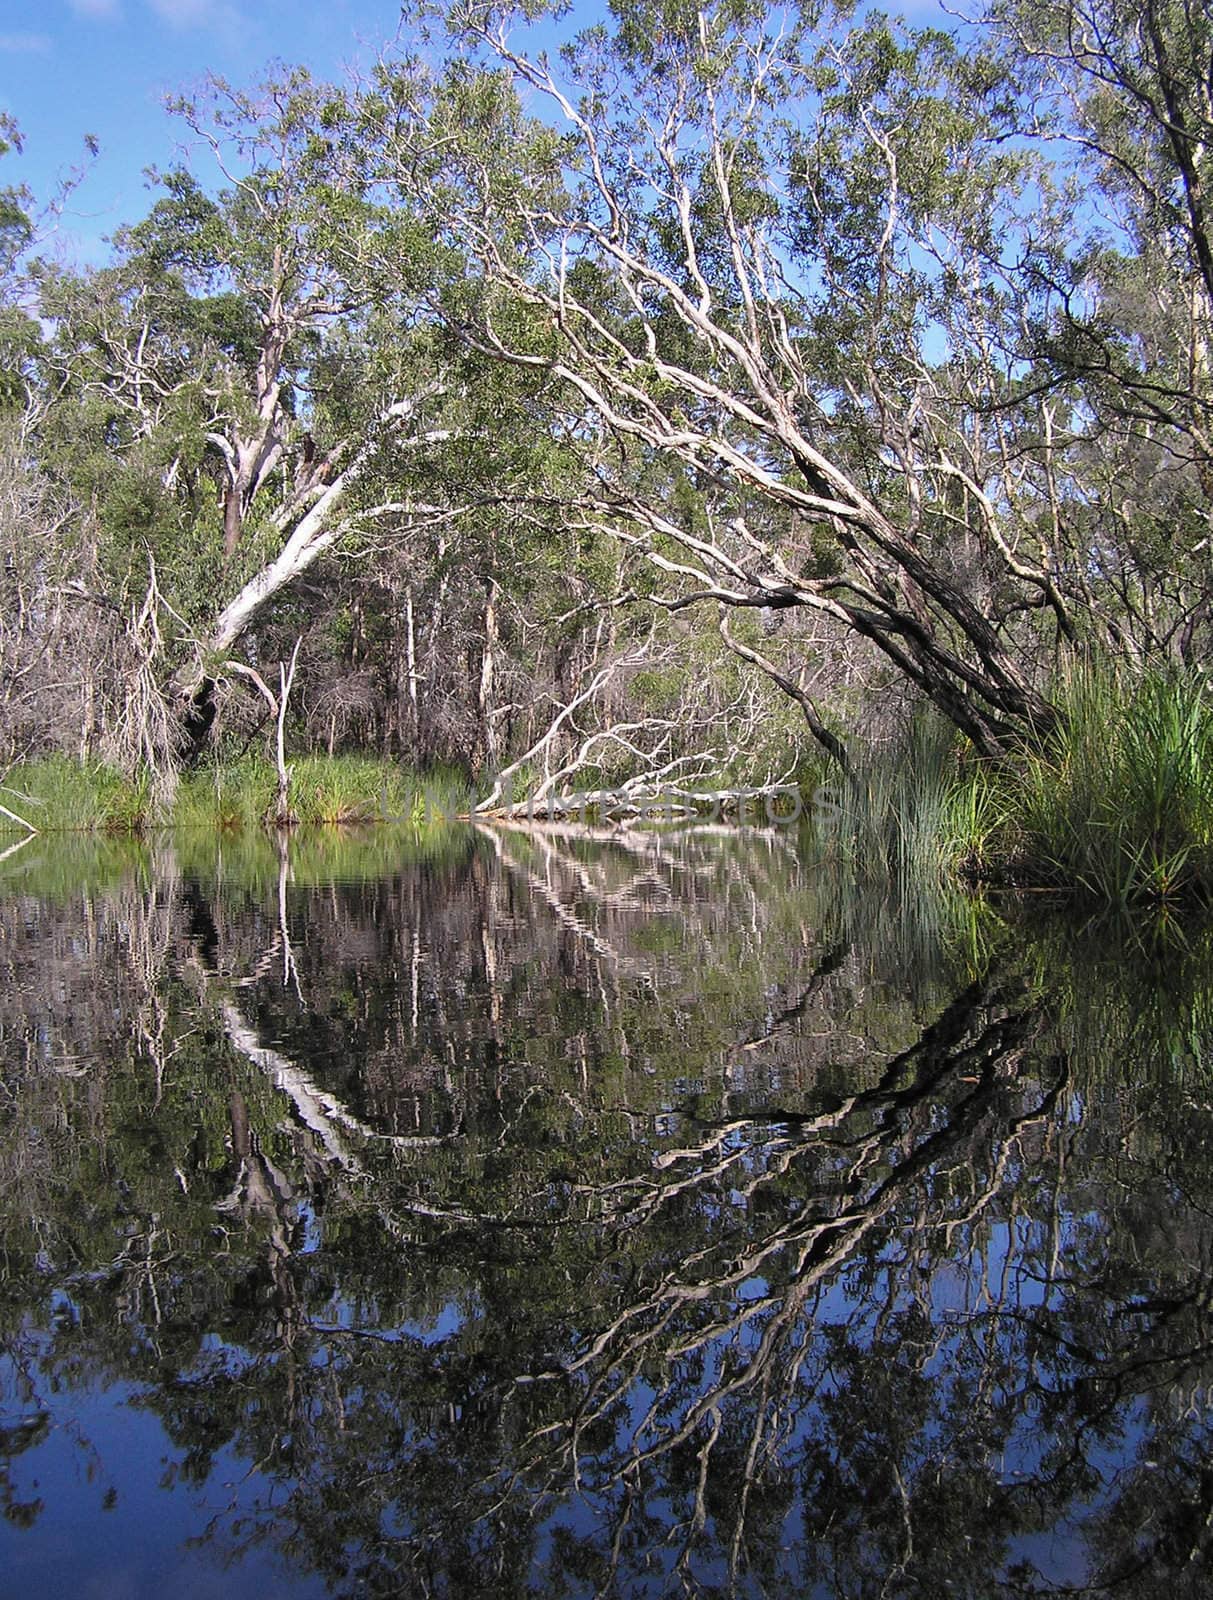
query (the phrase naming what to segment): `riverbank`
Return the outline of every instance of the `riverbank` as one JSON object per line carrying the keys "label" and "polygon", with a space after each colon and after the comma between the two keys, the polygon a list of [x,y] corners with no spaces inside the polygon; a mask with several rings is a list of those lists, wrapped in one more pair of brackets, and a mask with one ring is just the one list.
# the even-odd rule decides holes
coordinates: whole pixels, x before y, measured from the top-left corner
{"label": "riverbank", "polygon": [[[157,796],[150,777],[129,778],[99,762],[81,763],[64,756],[50,756],[14,766],[5,777],[0,796],[8,815],[0,815],[0,830],[17,836],[26,831],[137,834],[159,827],[235,830],[261,828],[273,814],[277,801],[277,774],[272,761],[250,757],[230,763],[203,767],[182,775],[169,805]],[[290,763],[289,805],[293,822],[304,824],[431,823],[449,819],[469,808],[472,794],[462,775],[445,768],[420,773],[389,759],[362,755],[304,756]]]}
{"label": "riverbank", "polygon": [[840,786],[833,832],[839,853],[861,874],[883,874],[902,880],[941,874],[984,886],[1064,893],[1119,908],[1162,903],[1213,903],[1213,703],[1206,680],[1194,674],[1153,674],[1134,682],[1107,675],[1078,673],[1058,697],[1061,716],[1050,737],[997,763],[977,759],[943,723],[926,718],[914,725],[900,749],[856,762],[853,784]]}
{"label": "riverbank", "polygon": [[[803,815],[829,856],[860,878],[919,886],[938,879],[1022,891],[1048,891],[1121,907],[1173,903],[1213,904],[1213,706],[1207,681],[1195,674],[1152,674],[1136,681],[1085,671],[1071,676],[1057,700],[1061,715],[1050,737],[997,763],[979,759],[940,718],[923,714],[895,746],[853,753],[850,782],[823,772],[802,781],[802,803],[763,810],[766,825],[791,826]],[[168,806],[148,778],[129,779],[104,766],[52,756],[11,768],[0,791],[0,831],[19,837],[23,831],[137,834],[157,828],[260,830],[276,814],[279,781],[271,761],[249,757],[184,773]],[[289,813],[298,824],[437,824],[471,813],[477,793],[466,776],[449,768],[419,772],[374,755],[302,756],[290,764]],[[672,812],[650,805],[641,820],[672,820]]]}

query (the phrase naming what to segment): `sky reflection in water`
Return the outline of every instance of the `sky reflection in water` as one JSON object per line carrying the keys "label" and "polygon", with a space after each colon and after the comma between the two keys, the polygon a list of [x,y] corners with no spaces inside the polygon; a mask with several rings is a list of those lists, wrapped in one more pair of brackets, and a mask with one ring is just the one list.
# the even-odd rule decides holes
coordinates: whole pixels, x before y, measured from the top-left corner
{"label": "sky reflection in water", "polygon": [[0,879],[0,1214],[0,1593],[26,1596],[747,1595],[1205,1594],[1213,1504],[1208,1397],[1213,1270],[1209,946],[1204,930],[1082,929],[921,894],[911,906],[833,883],[790,835],[457,832],[398,835],[25,851]]}

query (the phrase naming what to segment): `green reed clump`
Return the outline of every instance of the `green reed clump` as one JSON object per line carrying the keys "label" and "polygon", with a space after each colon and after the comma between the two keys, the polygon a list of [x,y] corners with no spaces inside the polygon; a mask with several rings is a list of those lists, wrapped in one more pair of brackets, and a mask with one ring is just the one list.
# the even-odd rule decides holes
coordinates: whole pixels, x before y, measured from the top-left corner
{"label": "green reed clump", "polygon": [[297,822],[349,824],[370,822],[385,816],[403,816],[411,819],[415,796],[413,776],[390,762],[355,755],[305,756],[290,762],[289,805]]}
{"label": "green reed clump", "polygon": [[1203,679],[1191,673],[1153,673],[1136,680],[1087,669],[1075,674],[1060,695],[1061,720],[1042,750],[1029,753],[999,780],[1005,803],[999,841],[1001,857],[1017,878],[1044,884],[1071,887],[1093,898],[1116,905],[1213,897],[1213,700]]}
{"label": "green reed clump", "polygon": [[[469,811],[471,800],[465,779],[445,768],[422,774],[385,759],[366,755],[302,756],[289,762],[288,806],[294,822],[305,824],[362,824],[386,821],[420,826],[440,822]],[[176,827],[198,826],[231,829],[258,828],[273,816],[277,803],[277,773],[273,764],[261,757],[247,757],[235,763],[221,764],[186,776],[181,783],[171,820]]]}
{"label": "green reed clump", "polygon": [[298,821],[332,823],[406,822],[418,827],[438,823],[470,810],[471,799],[465,782],[445,769],[424,775],[391,762],[372,757],[338,756],[334,757],[304,757],[291,764],[290,805]]}
{"label": "green reed clump", "polygon": [[277,778],[273,763],[259,756],[246,756],[237,760],[205,766],[183,774],[169,821],[173,827],[233,830],[255,829],[260,827],[272,808],[277,792]]}
{"label": "green reed clump", "polygon": [[[131,780],[113,768],[98,762],[82,762],[57,754],[20,763],[9,770],[0,786],[0,803],[41,832],[79,832],[138,833],[152,820],[151,782],[146,776]],[[27,830],[0,813],[0,833],[21,835]]]}
{"label": "green reed clump", "polygon": [[836,815],[829,830],[834,855],[861,879],[886,882],[904,896],[933,893],[932,884],[958,875],[971,880],[1072,892],[1116,907],[1186,900],[1213,900],[1213,694],[1202,676],[1174,671],[1137,677],[1086,668],[1073,673],[1058,691],[1059,723],[1040,749],[1022,750],[997,763],[977,759],[944,722],[928,714],[916,718],[899,744],[854,756],[851,779],[835,784]]}
{"label": "green reed clump", "polygon": [[[150,774],[128,779],[111,767],[55,755],[15,765],[0,781],[0,803],[15,817],[0,816],[0,836],[26,837],[27,831],[16,818],[25,819],[38,833],[137,833],[160,827],[233,831],[261,829],[274,816],[279,782],[274,764],[259,755],[209,765],[181,774],[170,806],[162,789],[158,798]],[[352,756],[306,756],[290,763],[289,805],[293,819],[301,823],[406,823],[414,827],[440,824],[468,813],[473,802],[465,777],[448,767],[420,774],[384,758]]]}
{"label": "green reed clump", "polygon": [[859,881],[886,881],[906,886],[941,877],[954,853],[950,840],[958,758],[956,733],[939,719],[925,713],[916,717],[900,741],[875,750],[852,750],[849,775],[830,784],[829,805],[823,809],[823,829],[834,859],[848,867]]}

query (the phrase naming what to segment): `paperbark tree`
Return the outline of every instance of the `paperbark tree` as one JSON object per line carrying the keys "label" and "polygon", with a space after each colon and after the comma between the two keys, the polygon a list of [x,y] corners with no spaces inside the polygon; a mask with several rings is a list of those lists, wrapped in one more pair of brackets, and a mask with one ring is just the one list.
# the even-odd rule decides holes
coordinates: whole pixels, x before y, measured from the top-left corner
{"label": "paperbark tree", "polygon": [[[594,448],[570,524],[620,541],[660,580],[635,583],[637,596],[672,611],[709,604],[773,615],[801,607],[864,639],[988,755],[1046,735],[1057,717],[1046,687],[1058,654],[1076,648],[1165,656],[1178,628],[1193,636],[1207,607],[1173,585],[1161,533],[1149,555],[1134,548],[1142,472],[1174,455],[1208,417],[1197,383],[1178,386],[1178,415],[1158,414],[1142,450],[1104,451],[1094,386],[1102,345],[1085,367],[1061,359],[1071,298],[1056,283],[1082,277],[1073,237],[1075,208],[1095,214],[1106,171],[1054,171],[1007,61],[978,43],[822,6],[776,14],[762,5],[622,3],[553,62],[515,41],[536,9],[474,5],[443,10],[460,61],[448,105],[498,94],[496,133],[446,131],[456,149],[430,200],[476,260],[489,290],[465,307],[463,331],[480,349],[563,384],[572,440]],[[1151,154],[1157,191],[1180,213],[1200,268],[1204,171],[1190,128],[1200,85],[1188,79],[1180,122],[1162,89]],[[561,140],[520,138],[504,80],[561,129]],[[1187,294],[1192,274],[1145,260],[1129,246],[1125,260]],[[1183,24],[1158,0],[1138,34],[1179,38]],[[1177,388],[1146,349],[1141,394]],[[799,669],[748,647],[775,680],[796,687]],[[1102,76],[1100,93],[1133,102],[1134,78]],[[1075,94],[1092,64],[1078,53],[1067,68]],[[415,172],[405,138],[397,160]],[[489,76],[472,80],[469,53]],[[811,709],[814,735],[830,731]]]}
{"label": "paperbark tree", "polygon": [[[1053,716],[1022,652],[979,605],[947,555],[950,516],[983,552],[998,543],[993,503],[970,491],[962,514],[950,509],[967,488],[942,439],[920,436],[932,397],[928,305],[948,264],[914,259],[941,219],[974,232],[987,223],[970,196],[955,204],[947,186],[949,153],[958,138],[978,153],[994,131],[980,103],[958,116],[954,102],[961,65],[940,37],[902,44],[883,21],[819,48],[813,18],[793,19],[777,34],[762,8],[621,8],[616,34],[594,29],[575,49],[583,84],[567,89],[546,61],[513,48],[503,21],[481,10],[454,15],[458,40],[491,53],[570,130],[542,177],[504,173],[493,143],[462,144],[457,182],[434,190],[498,294],[486,296],[470,336],[503,359],[544,369],[567,386],[571,403],[619,442],[620,471],[598,470],[577,506],[578,525],[620,537],[668,581],[652,598],[671,609],[707,602],[768,611],[807,606],[868,639],[984,749],[994,751]],[[1006,564],[1037,599],[1052,599],[1049,575],[1012,557]],[[664,462],[662,493],[645,492],[644,475],[654,460]],[[521,338],[507,304],[532,311]],[[570,181],[555,199],[551,188],[562,169]]]}
{"label": "paperbark tree", "polygon": [[1209,548],[1213,486],[1213,382],[1209,354],[1213,325],[1213,88],[1208,77],[1213,28],[1207,9],[1155,0],[1131,7],[1118,0],[1001,0],[986,11],[985,24],[1016,97],[1019,131],[1050,148],[1069,176],[1051,232],[1056,247],[1026,263],[1040,289],[1039,314],[1023,329],[1032,365],[1030,388],[1051,431],[1046,442],[1065,482],[1054,476],[1052,502],[1058,522],[1084,530],[1090,602],[1107,613],[1118,647],[1140,659],[1201,660],[1206,652],[1213,577]]}

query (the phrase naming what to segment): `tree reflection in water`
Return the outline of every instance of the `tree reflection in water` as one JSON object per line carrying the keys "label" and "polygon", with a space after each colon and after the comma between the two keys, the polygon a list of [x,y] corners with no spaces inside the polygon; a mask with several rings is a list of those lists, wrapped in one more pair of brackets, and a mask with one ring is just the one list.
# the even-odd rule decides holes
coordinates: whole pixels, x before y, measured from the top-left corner
{"label": "tree reflection in water", "polygon": [[[281,1556],[276,1592],[354,1594],[1193,1595],[1205,1593],[1213,1510],[1208,1398],[1213,1230],[1206,940],[1191,930],[1156,949],[1107,948],[1108,931],[1013,927],[983,910],[943,904],[909,921],[840,898],[785,837],[576,837],[553,832],[447,836],[389,867],[350,855],[335,870],[300,844],[194,862],[171,851],[103,864],[108,882],[57,893],[49,861],[24,866],[0,906],[3,962],[0,1205],[4,1214],[0,1484],[7,1547],[29,1572],[58,1561],[87,1503],[133,1501],[122,1537],[138,1543],[169,1495],[197,1557],[231,1560],[223,1593],[253,1592],[256,1549]],[[152,1497],[131,1483],[135,1416],[155,1422],[163,1461]],[[85,1465],[72,1479],[51,1468],[56,1448]],[[98,1550],[79,1547],[78,1571],[97,1571]]]}

